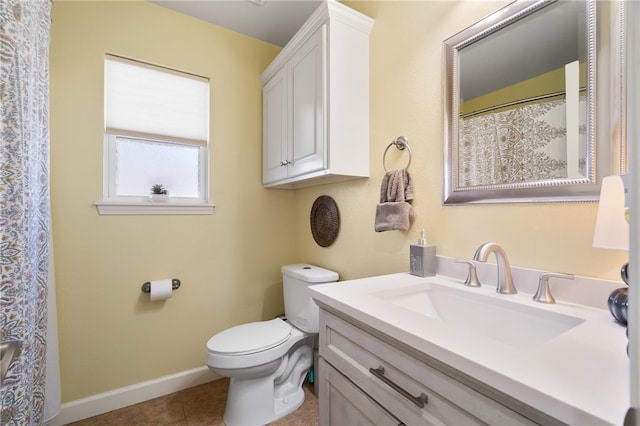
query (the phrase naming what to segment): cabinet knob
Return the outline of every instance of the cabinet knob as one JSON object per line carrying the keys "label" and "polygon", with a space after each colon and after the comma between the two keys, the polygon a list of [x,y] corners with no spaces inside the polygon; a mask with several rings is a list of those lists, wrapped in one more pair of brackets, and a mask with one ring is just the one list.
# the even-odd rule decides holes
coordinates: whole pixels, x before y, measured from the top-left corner
{"label": "cabinet knob", "polygon": [[289,165],[290,164],[292,163],[288,160],[284,160],[286,161],[281,161],[281,167],[284,167]]}

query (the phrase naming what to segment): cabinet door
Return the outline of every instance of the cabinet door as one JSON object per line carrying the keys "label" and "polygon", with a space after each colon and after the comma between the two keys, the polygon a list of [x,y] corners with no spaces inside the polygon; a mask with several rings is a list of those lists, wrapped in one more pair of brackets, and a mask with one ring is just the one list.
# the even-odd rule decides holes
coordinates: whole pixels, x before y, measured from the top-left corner
{"label": "cabinet door", "polygon": [[291,137],[288,160],[290,161],[288,173],[289,177],[310,173],[327,167],[325,159],[325,115],[326,81],[326,25],[322,25],[300,48],[289,62],[291,113],[291,121],[290,125]]}
{"label": "cabinet door", "polygon": [[363,426],[368,425],[398,425],[403,424],[385,410],[329,364],[320,357],[319,362],[319,384],[320,424],[324,426],[337,425]]}
{"label": "cabinet door", "polygon": [[[319,345],[320,357],[344,375],[350,382],[398,419],[408,425],[486,425],[533,426],[535,423],[428,364],[424,363],[397,347],[372,335],[358,327],[321,309]],[[414,402],[422,398],[423,407]],[[320,403],[321,417],[323,405]]]}
{"label": "cabinet door", "polygon": [[286,67],[277,72],[274,76],[263,88],[263,183],[268,183],[283,179],[287,177],[287,167],[285,163],[287,156],[287,150],[289,134],[288,130],[287,89],[287,71]]}

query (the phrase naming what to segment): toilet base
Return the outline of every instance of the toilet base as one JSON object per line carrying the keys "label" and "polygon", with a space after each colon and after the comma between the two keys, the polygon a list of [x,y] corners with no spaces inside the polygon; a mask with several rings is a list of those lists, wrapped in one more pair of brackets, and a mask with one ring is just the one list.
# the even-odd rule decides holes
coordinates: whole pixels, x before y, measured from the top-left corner
{"label": "toilet base", "polygon": [[297,344],[287,357],[283,357],[280,365],[274,373],[267,377],[255,378],[241,378],[231,377],[223,420],[227,426],[255,426],[264,425],[279,419],[298,409],[304,402],[305,396],[302,384],[313,361],[311,341],[307,338]]}
{"label": "toilet base", "polygon": [[237,386],[232,390],[233,378],[230,384],[228,397],[223,419],[226,426],[256,426],[268,424],[281,418],[297,410],[305,402],[305,396],[302,388],[285,398],[266,400],[255,399],[249,400],[256,391],[262,394],[269,391],[268,389],[258,389],[264,384],[256,383],[242,383],[253,387],[250,392],[244,392],[244,386]]}

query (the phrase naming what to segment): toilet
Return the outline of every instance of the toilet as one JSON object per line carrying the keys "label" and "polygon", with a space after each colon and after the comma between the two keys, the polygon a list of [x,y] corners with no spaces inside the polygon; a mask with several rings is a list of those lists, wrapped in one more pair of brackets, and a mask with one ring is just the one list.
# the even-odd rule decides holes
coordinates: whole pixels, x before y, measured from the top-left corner
{"label": "toilet", "polygon": [[287,415],[301,406],[305,399],[302,384],[307,373],[313,364],[313,351],[314,339],[319,331],[319,309],[312,299],[308,286],[338,281],[338,273],[305,263],[282,266],[285,317],[239,325],[220,332],[207,341],[207,365],[214,373],[231,378],[223,420],[227,426],[265,425]]}

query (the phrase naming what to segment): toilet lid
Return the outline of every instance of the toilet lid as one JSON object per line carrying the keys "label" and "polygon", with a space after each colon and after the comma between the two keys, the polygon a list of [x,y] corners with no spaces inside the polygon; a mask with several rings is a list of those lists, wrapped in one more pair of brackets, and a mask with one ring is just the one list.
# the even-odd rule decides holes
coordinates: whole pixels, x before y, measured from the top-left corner
{"label": "toilet lid", "polygon": [[243,355],[263,351],[277,346],[283,343],[289,339],[291,332],[291,326],[286,322],[277,318],[269,321],[265,321],[248,323],[233,327],[223,331],[212,337],[207,343],[207,347],[210,352],[228,355]]}

